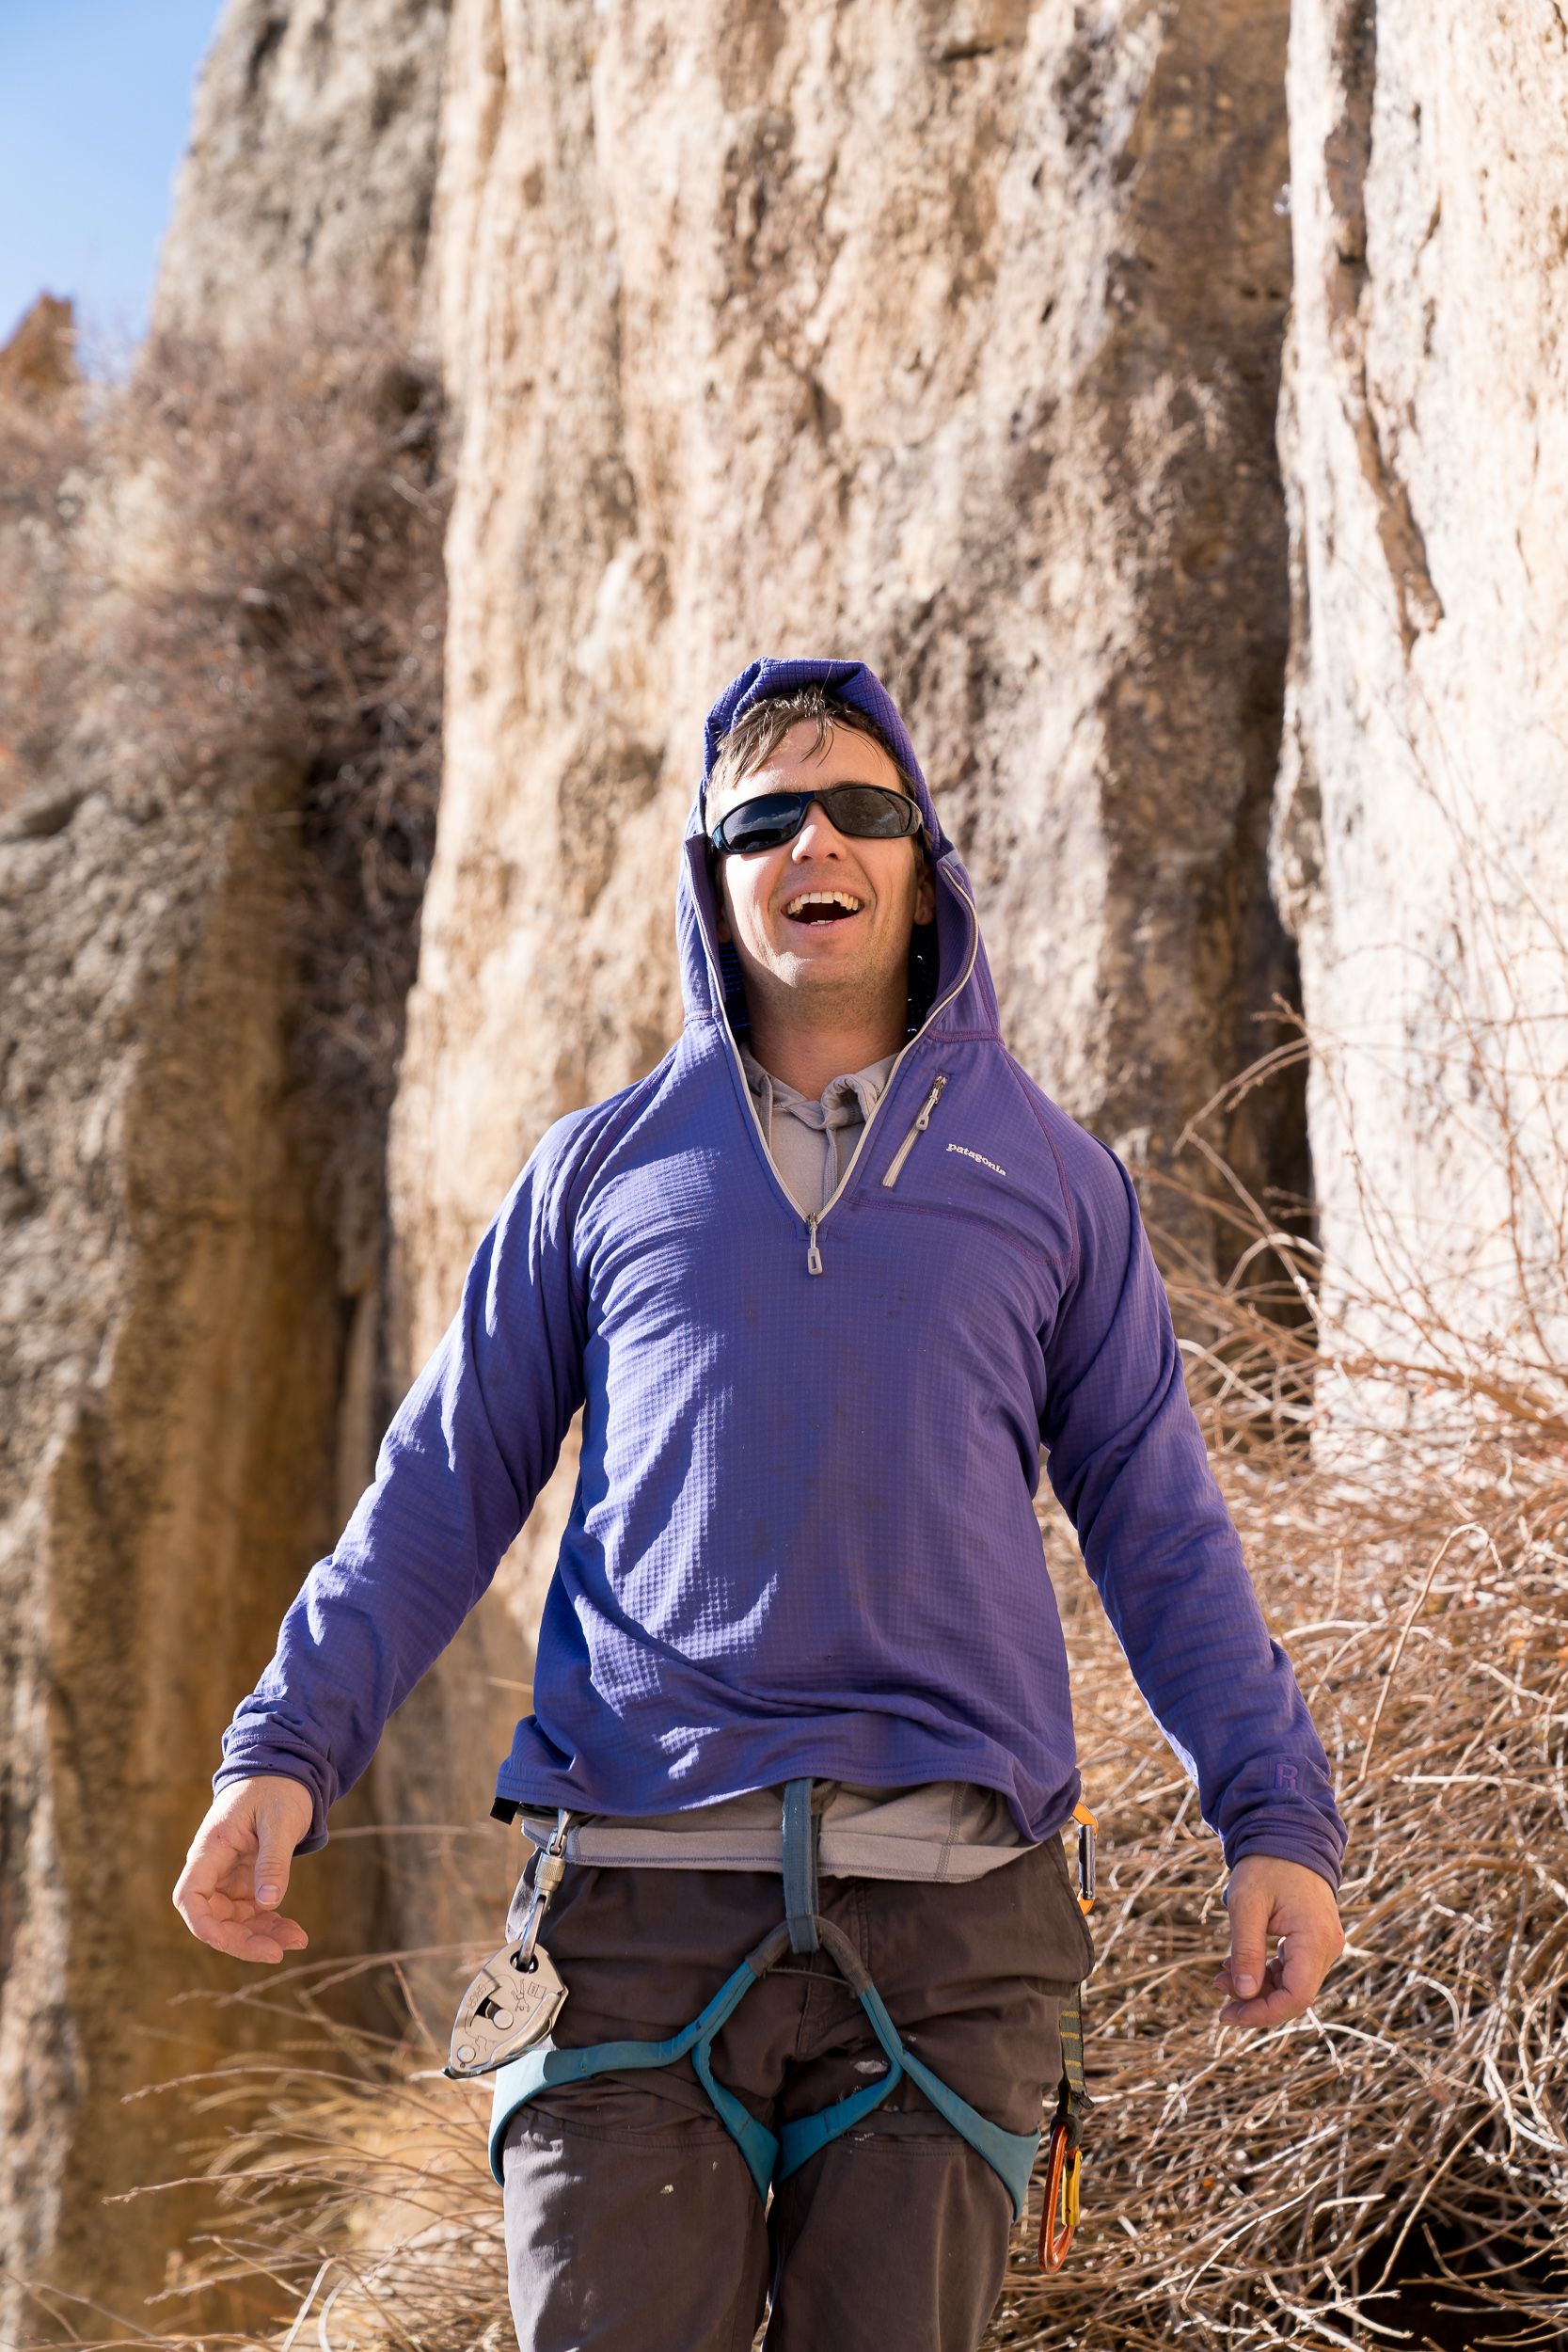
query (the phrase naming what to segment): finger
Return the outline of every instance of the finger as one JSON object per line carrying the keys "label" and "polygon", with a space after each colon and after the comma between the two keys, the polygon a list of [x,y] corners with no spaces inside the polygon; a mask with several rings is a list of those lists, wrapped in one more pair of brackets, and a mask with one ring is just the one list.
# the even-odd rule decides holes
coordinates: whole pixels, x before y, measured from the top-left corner
{"label": "finger", "polygon": [[214,1930],[262,1930],[270,1934],[275,1928],[287,1928],[304,1933],[301,1924],[271,1909],[265,1909],[256,1904],[248,1893],[232,1894],[218,1888],[205,1899],[191,1904],[194,1923]]}
{"label": "finger", "polygon": [[298,1921],[274,1913],[261,1913],[247,1901],[243,1910],[224,1911],[209,1908],[189,1923],[198,1938],[227,1956],[254,1961],[277,1963],[287,1951],[306,1948],[309,1936]]}
{"label": "finger", "polygon": [[1269,1925],[1271,1898],[1262,1885],[1252,1880],[1233,1880],[1227,1900],[1230,1922],[1229,1951],[1225,1964],[1233,1993],[1243,2001],[1261,1993],[1269,1953]]}
{"label": "finger", "polygon": [[1288,2022],[1305,2013],[1309,2002],[1279,1987],[1247,2000],[1227,2002],[1221,2010],[1216,2022],[1220,2026],[1270,2027]]}
{"label": "finger", "polygon": [[1268,1962],[1259,1993],[1246,1998],[1231,1997],[1221,2010],[1217,2022],[1222,2026],[1274,2026],[1305,2014],[1320,1989],[1327,1965],[1327,1955],[1305,1947],[1292,1952],[1289,1937],[1284,1949]]}
{"label": "finger", "polygon": [[217,1890],[237,1891],[241,1879],[249,1879],[248,1859],[253,1840],[248,1829],[240,1833],[222,1818],[206,1821],[190,1849],[173,1894],[176,1908],[188,1917],[188,1907],[203,1906]]}
{"label": "finger", "polygon": [[202,1872],[189,1866],[174,1890],[174,1903],[191,1932],[209,1946],[235,1957],[278,1959],[285,1949],[304,1948],[309,1939],[299,1921],[257,1906],[248,1888],[249,1870],[226,1869],[219,1881],[204,1883]]}
{"label": "finger", "polygon": [[281,1817],[269,1809],[261,1812],[257,1826],[258,1847],[254,1871],[254,1889],[256,1901],[270,1908],[280,1901],[287,1887],[295,1840]]}
{"label": "finger", "polygon": [[[1217,1970],[1212,1980],[1213,1985],[1237,1997],[1236,1970],[1228,1959]],[[1278,1980],[1278,1973],[1282,1965],[1281,1946],[1277,1940],[1263,1966],[1264,1984],[1258,1990],[1268,1990],[1270,1982]]]}

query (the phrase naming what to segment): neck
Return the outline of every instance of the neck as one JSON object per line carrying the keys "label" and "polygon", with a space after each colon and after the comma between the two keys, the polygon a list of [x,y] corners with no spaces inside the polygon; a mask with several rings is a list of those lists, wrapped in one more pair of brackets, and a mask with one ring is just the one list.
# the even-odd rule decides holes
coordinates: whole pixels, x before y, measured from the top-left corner
{"label": "neck", "polygon": [[769,1073],[809,1098],[819,1096],[835,1078],[853,1073],[898,1051],[905,1042],[905,1003],[902,994],[895,1005],[889,1002],[854,1013],[844,1011],[816,1023],[808,1020],[798,1002],[779,1006],[762,1002],[752,1005],[750,1047],[756,1059]]}

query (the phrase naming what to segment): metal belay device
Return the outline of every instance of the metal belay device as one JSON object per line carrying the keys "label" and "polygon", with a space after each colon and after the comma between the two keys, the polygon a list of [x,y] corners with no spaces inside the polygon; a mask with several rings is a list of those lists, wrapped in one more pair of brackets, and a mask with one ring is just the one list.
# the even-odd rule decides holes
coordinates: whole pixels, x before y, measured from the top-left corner
{"label": "metal belay device", "polygon": [[544,1914],[565,1871],[565,1843],[571,1815],[562,1810],[549,1844],[539,1852],[529,1906],[519,1933],[487,1960],[467,1988],[454,2019],[448,2062],[442,2071],[453,2079],[486,2074],[543,2042],[551,2031],[568,1993],[538,1938]]}
{"label": "metal belay device", "polygon": [[[580,2048],[543,2046],[567,1993],[537,1940],[542,1915],[564,1870],[565,1813],[536,1866],[532,1897],[522,1932],[481,1969],[464,1996],[453,2029],[449,2076],[497,2074],[488,2142],[491,2174],[504,2185],[501,2153],[508,2123],[517,2109],[541,2092],[610,2073],[657,2070],[689,2056],[699,2080],[764,2198],[810,2158],[873,2111],[906,2075],[1001,2179],[1011,2200],[1015,2222],[1022,2217],[1042,2134],[1013,2134],[991,2122],[906,2048],[853,1944],[818,1909],[816,1834],[810,1779],[797,1779],[784,1788],[783,1814],[784,1920],[738,1964],[697,2018],[667,2041],[610,2041]],[[827,2107],[770,2131],[713,2074],[713,2042],[747,1995],[789,1952],[805,1953],[825,1950],[858,1998],[888,2063],[880,2076]],[[1065,2067],[1053,2135],[1040,2258],[1047,2267],[1058,2268],[1075,2227],[1082,2109],[1089,2104],[1083,2077],[1081,2016],[1077,1988],[1061,2025]],[[1079,1807],[1081,1908],[1092,1901],[1092,1818]],[[1057,2201],[1068,2217],[1064,2234],[1052,2229]],[[542,1974],[546,1979],[536,1999],[520,1990]]]}

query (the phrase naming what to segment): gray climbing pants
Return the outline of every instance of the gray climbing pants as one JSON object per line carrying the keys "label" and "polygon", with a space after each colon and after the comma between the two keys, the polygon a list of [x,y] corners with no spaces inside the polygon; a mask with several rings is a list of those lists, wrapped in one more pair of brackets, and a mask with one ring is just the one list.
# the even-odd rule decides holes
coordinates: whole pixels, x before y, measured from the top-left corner
{"label": "gray climbing pants", "polygon": [[[502,2150],[509,2290],[520,2352],[747,2352],[767,2314],[767,2352],[975,2352],[1004,2281],[1012,2215],[1002,2181],[909,2083],[783,2184],[767,2210],[688,2059],[656,2073],[610,2076],[546,2092],[513,2117]],[[968,1883],[824,1878],[820,1907],[858,1948],[907,2046],[980,2111],[1010,2132],[1033,2132],[1060,2081],[1059,2010],[1095,1959],[1059,1837]],[[564,2048],[616,2039],[663,2040],[686,2025],[783,1915],[777,1874],[573,1866],[548,1915],[546,1944],[570,1990],[554,2038]],[[823,1951],[791,1957],[747,1995],[715,2044],[715,2073],[768,2128],[826,2106],[882,2073],[885,2062],[860,2004]]]}

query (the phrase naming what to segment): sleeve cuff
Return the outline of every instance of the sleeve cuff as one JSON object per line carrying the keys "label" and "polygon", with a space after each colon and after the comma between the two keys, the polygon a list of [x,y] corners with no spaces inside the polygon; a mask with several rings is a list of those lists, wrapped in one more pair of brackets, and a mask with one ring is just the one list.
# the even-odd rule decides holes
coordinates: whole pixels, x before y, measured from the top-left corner
{"label": "sleeve cuff", "polygon": [[1307,1867],[1323,1878],[1337,1896],[1342,1880],[1339,1861],[1319,1846],[1277,1831],[1259,1830],[1239,1836],[1224,1854],[1227,1871],[1232,1873],[1240,1861],[1249,1855],[1264,1855]]}
{"label": "sleeve cuff", "polygon": [[327,1817],[328,1804],[318,1779],[296,1758],[290,1756],[276,1757],[260,1751],[242,1756],[230,1756],[212,1777],[214,1796],[221,1788],[266,1773],[296,1780],[310,1793],[312,1809],[310,1825],[305,1836],[298,1841],[293,1851],[296,1857],[318,1851],[328,1842]]}

